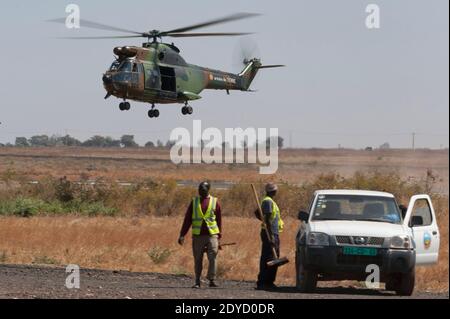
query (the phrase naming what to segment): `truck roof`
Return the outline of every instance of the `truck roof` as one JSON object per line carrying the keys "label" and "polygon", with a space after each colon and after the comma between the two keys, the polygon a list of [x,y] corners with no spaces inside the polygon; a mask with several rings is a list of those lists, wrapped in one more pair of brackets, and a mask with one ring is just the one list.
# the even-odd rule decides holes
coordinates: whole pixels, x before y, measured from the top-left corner
{"label": "truck roof", "polygon": [[315,192],[315,195],[351,195],[370,196],[387,197],[394,198],[394,195],[386,192],[373,191],[363,190],[348,190],[342,189],[340,190],[319,190]]}

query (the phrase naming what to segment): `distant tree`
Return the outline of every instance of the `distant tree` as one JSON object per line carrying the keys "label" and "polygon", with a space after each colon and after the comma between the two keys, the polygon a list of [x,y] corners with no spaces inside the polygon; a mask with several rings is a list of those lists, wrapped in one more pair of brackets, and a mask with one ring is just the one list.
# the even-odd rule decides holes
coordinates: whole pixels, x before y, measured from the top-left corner
{"label": "distant tree", "polygon": [[29,139],[29,143],[31,146],[38,147],[42,147],[51,146],[50,140],[48,136],[46,135],[37,135],[39,136],[34,136]]}
{"label": "distant tree", "polygon": [[150,141],[146,143],[145,146],[147,148],[155,148],[155,144],[151,141]]}
{"label": "distant tree", "polygon": [[83,143],[82,142],[82,146],[89,147],[105,147],[103,148],[112,147],[120,147],[121,145],[121,141],[119,140],[114,140],[113,138],[109,137],[105,137],[97,135],[92,137],[88,140]]}
{"label": "distant tree", "polygon": [[0,143],[0,147],[5,147],[5,144]]}
{"label": "distant tree", "polygon": [[28,147],[31,145],[28,142],[27,138],[23,137],[17,137],[15,141],[15,146],[18,147]]}
{"label": "distant tree", "polygon": [[49,141],[48,146],[64,146],[62,139],[62,137],[58,135],[51,135],[53,136],[49,137]]}
{"label": "distant tree", "polygon": [[62,144],[62,145],[70,147],[76,146],[80,146],[82,143],[78,140],[76,138],[69,136],[71,135],[67,135],[65,136],[59,138],[59,139]]}
{"label": "distant tree", "polygon": [[283,149],[284,147],[284,138],[283,138],[279,136],[274,136],[267,138],[266,143],[266,148],[269,149],[271,145],[276,145],[276,143],[278,143],[278,147],[279,149]]}
{"label": "distant tree", "polygon": [[379,148],[382,150],[386,150],[390,149],[390,145],[387,141],[386,143],[382,144]]}
{"label": "distant tree", "polygon": [[82,145],[88,147],[106,147],[106,141],[105,137],[98,135],[96,135],[85,141]]}
{"label": "distant tree", "polygon": [[121,145],[126,148],[130,148],[139,147],[139,146],[134,140],[134,136],[132,135],[123,135],[121,138]]}
{"label": "distant tree", "polygon": [[158,140],[157,143],[157,147],[159,148],[163,148],[164,147],[164,143],[162,141]]}
{"label": "distant tree", "polygon": [[115,148],[123,146],[121,140],[116,140],[110,137],[106,137],[105,140],[105,146],[103,147],[115,147]]}
{"label": "distant tree", "polygon": [[167,140],[166,147],[168,149],[170,149],[178,143],[175,141],[173,141],[169,140],[168,142]]}
{"label": "distant tree", "polygon": [[103,146],[104,142],[104,138],[101,136],[100,136],[97,135],[90,138],[82,143],[82,146],[89,147],[99,147]]}

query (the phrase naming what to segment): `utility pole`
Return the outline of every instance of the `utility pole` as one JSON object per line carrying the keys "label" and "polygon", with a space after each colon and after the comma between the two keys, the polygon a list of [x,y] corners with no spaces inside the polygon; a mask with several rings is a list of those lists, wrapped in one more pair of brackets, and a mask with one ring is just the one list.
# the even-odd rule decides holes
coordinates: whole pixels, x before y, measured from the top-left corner
{"label": "utility pole", "polygon": [[415,151],[415,140],[416,134],[414,131],[412,134],[412,150]]}
{"label": "utility pole", "polygon": [[289,141],[290,149],[294,148],[293,147],[293,138],[292,131],[289,131]]}

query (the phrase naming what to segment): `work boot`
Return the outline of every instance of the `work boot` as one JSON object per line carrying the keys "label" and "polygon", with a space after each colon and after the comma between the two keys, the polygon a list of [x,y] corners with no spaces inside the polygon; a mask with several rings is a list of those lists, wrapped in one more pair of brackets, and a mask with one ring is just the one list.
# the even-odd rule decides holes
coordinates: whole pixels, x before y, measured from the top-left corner
{"label": "work boot", "polygon": [[276,290],[278,289],[278,285],[277,287],[274,283],[269,283],[271,284],[267,284],[263,287],[265,287],[265,289],[270,291],[271,290]]}
{"label": "work boot", "polygon": [[219,286],[215,283],[216,282],[212,280],[211,282],[210,280],[209,287],[212,288],[218,288]]}
{"label": "work boot", "polygon": [[195,285],[191,287],[194,289],[200,289],[201,287],[201,283],[199,282],[197,282],[194,284]]}

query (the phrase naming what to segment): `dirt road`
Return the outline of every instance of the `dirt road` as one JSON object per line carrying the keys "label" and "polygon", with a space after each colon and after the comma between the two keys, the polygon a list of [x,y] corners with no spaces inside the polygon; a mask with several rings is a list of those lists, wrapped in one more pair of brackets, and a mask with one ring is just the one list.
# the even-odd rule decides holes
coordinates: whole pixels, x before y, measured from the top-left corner
{"label": "dirt road", "polygon": [[[134,273],[121,271],[81,270],[80,275],[80,289],[68,290],[65,285],[67,275],[64,268],[59,268],[39,266],[28,266],[0,265],[0,298],[12,299],[16,298],[33,299],[74,298],[85,299],[108,298],[131,299],[202,299],[206,298],[221,299],[313,299],[354,298],[398,298],[391,293],[354,288],[319,288],[316,294],[298,294],[293,287],[280,287],[277,292],[254,291],[254,282],[223,281],[219,282],[222,288],[214,289],[205,288],[198,290],[191,289],[192,279],[186,276],[171,275],[148,273]],[[429,299],[444,298],[449,298],[449,292],[440,294],[434,293],[420,292],[415,294],[412,298],[425,298]]]}

